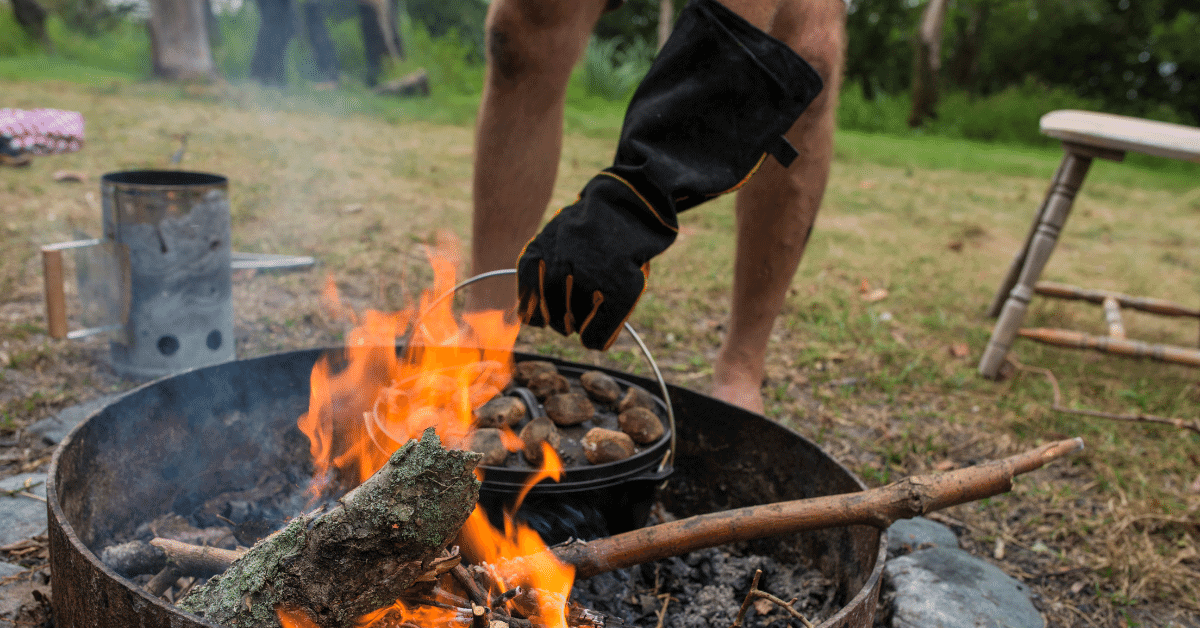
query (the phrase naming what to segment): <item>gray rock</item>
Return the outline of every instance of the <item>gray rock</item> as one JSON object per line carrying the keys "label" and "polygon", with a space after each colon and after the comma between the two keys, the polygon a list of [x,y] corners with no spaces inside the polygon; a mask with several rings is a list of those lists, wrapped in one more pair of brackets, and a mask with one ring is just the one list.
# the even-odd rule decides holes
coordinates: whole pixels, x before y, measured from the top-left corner
{"label": "gray rock", "polygon": [[1028,588],[990,564],[958,549],[935,547],[918,551],[888,562],[885,566],[885,576],[889,578],[895,590],[892,628],[1044,628],[1044,621],[1028,597]]}
{"label": "gray rock", "polygon": [[0,578],[4,578],[25,571],[25,568],[14,564],[4,562],[0,562]]}
{"label": "gray rock", "polygon": [[47,418],[37,422],[26,429],[30,432],[40,435],[46,444],[53,445],[60,443],[71,430],[91,415],[117,399],[121,395],[116,394],[105,396],[80,404],[63,409],[56,416]]}
{"label": "gray rock", "polygon": [[[0,545],[7,545],[45,532],[47,528],[47,505],[42,501],[18,495],[9,498],[6,494],[0,494]],[[25,473],[0,480],[0,491],[21,490],[45,498],[46,494],[46,473]],[[36,486],[25,489],[26,479]]]}
{"label": "gray rock", "polygon": [[917,550],[933,547],[959,548],[958,539],[952,530],[944,525],[922,517],[915,517],[911,519],[899,519],[888,528],[888,554],[890,558],[907,554]]}

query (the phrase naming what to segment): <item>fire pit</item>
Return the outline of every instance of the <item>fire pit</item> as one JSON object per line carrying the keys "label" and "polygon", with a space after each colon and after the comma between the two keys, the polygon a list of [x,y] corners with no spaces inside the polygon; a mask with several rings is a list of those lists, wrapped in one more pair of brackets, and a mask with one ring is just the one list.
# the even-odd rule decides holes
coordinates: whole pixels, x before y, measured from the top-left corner
{"label": "fire pit", "polygon": [[[54,616],[59,626],[216,626],[158,599],[102,564],[97,555],[102,548],[165,512],[189,512],[216,494],[250,488],[262,470],[286,466],[309,447],[295,420],[308,406],[310,374],[321,352],[311,349],[202,368],[146,385],[125,395],[84,422],[61,444],[52,462],[48,492]],[[800,435],[759,416],[685,389],[672,388],[677,444],[674,476],[657,494],[666,509],[680,517],[744,506],[850,492],[865,488],[857,478]],[[820,626],[871,626],[886,549],[885,534],[872,527],[854,526],[803,533],[751,543],[751,551],[793,563],[810,563],[836,584],[839,611]],[[610,374],[653,391],[655,382],[610,370]],[[566,367],[587,370],[591,367],[560,361]],[[517,361],[536,357],[516,354]]]}

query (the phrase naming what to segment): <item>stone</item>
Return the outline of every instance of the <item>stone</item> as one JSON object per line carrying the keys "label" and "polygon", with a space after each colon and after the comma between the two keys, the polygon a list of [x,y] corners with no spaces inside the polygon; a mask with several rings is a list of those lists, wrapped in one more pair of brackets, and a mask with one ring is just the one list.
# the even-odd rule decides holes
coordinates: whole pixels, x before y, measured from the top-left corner
{"label": "stone", "polygon": [[635,451],[635,446],[633,440],[623,432],[601,428],[592,428],[580,441],[585,455],[591,464],[600,464],[622,460],[631,457]]}
{"label": "stone", "polygon": [[595,408],[587,396],[581,393],[568,392],[551,396],[546,399],[543,405],[548,416],[554,423],[560,426],[570,426],[577,425],[593,418],[595,414]]}
{"label": "stone", "polygon": [[25,568],[14,564],[4,562],[0,562],[0,578],[4,578],[26,571]]}
{"label": "stone", "polygon": [[513,374],[514,381],[520,386],[528,386],[531,381],[538,375],[544,373],[557,374],[557,367],[552,363],[547,361],[537,360],[520,361],[514,365]]}
{"label": "stone", "polygon": [[44,498],[46,494],[46,473],[25,473],[0,480],[0,521],[0,545],[11,544],[44,533],[47,529],[47,506],[44,501],[14,494],[11,498],[6,493],[10,491],[19,490]]}
{"label": "stone", "polygon": [[580,383],[590,398],[600,403],[607,404],[614,404],[621,396],[621,388],[612,377],[600,371],[587,371],[580,376]]}
{"label": "stone", "polygon": [[484,428],[473,431],[469,438],[468,449],[484,455],[478,464],[486,466],[502,466],[507,458],[508,452],[504,445],[500,430],[496,428]]}
{"label": "stone", "polygon": [[1030,600],[1028,588],[993,565],[958,549],[943,547],[935,547],[917,551],[885,563],[885,574],[895,591],[892,628],[1044,628],[1044,621]]}
{"label": "stone", "polygon": [[566,393],[570,391],[570,386],[568,380],[564,377],[556,373],[539,373],[529,381],[528,387],[537,399],[545,401],[548,397],[557,394]]}
{"label": "stone", "polygon": [[502,426],[515,427],[524,418],[527,408],[521,400],[515,397],[501,396],[493,399],[477,409],[474,414],[476,427],[485,428],[494,428]]}
{"label": "stone", "polygon": [[951,529],[944,525],[922,517],[916,517],[909,519],[899,519],[888,528],[888,552],[889,558],[905,555],[917,550],[935,547],[959,548],[958,538]]}
{"label": "stone", "polygon": [[634,386],[630,386],[618,405],[618,412],[624,412],[635,407],[640,407],[652,410],[656,405],[654,397],[649,393],[643,389]]}
{"label": "stone", "polygon": [[561,443],[561,436],[554,424],[548,417],[539,417],[530,421],[521,431],[519,436],[523,444],[523,453],[528,461],[535,466],[543,463],[543,453],[542,442],[548,442],[552,448],[557,449]]}
{"label": "stone", "polygon": [[665,430],[660,419],[655,413],[648,409],[640,407],[634,407],[621,413],[618,418],[618,423],[621,430],[632,438],[636,443],[645,445],[655,442],[665,434]]}
{"label": "stone", "polygon": [[93,414],[115,401],[121,394],[103,396],[96,399],[63,409],[57,415],[39,421],[30,426],[27,431],[39,435],[47,445],[56,445],[62,441],[69,432]]}
{"label": "stone", "polygon": [[32,625],[40,625],[28,620],[42,617],[41,604],[35,594],[44,599],[49,599],[52,591],[45,573],[31,573],[13,579],[0,585],[0,626],[17,625],[18,621]]}

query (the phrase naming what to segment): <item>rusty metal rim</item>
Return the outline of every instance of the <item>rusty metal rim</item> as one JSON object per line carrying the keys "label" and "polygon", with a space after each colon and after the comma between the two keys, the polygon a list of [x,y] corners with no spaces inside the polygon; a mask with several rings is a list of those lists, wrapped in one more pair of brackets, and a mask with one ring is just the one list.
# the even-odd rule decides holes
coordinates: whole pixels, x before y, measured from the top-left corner
{"label": "rusty metal rim", "polygon": [[[212,628],[227,628],[185,611],[149,593],[142,587],[115,572],[101,561],[78,537],[60,504],[58,493],[58,469],[61,457],[75,439],[77,434],[87,428],[89,422],[108,407],[126,397],[156,384],[158,379],[134,388],[120,395],[101,408],[89,414],[81,423],[71,430],[55,449],[47,474],[46,495],[49,531],[52,545],[55,533],[62,534],[69,543],[77,556],[81,556],[92,570],[102,573],[113,581],[120,583],[129,594],[136,595],[148,604],[157,608],[168,614],[178,613],[186,615],[193,621],[200,625]],[[55,558],[51,551],[52,584]],[[51,602],[60,601],[54,596],[52,587]]]}

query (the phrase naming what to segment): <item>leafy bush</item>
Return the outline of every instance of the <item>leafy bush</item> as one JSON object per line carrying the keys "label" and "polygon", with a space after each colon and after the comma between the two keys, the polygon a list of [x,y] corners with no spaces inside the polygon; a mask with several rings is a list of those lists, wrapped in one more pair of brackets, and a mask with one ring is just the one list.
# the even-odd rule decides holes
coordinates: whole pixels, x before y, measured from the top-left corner
{"label": "leafy bush", "polygon": [[6,6],[0,5],[0,57],[19,56],[34,54],[38,51],[38,46],[17,23],[12,13]]}
{"label": "leafy bush", "polygon": [[623,49],[619,49],[620,40],[616,39],[603,40],[593,37],[589,42],[581,68],[573,76],[573,80],[578,81],[585,93],[611,101],[622,101],[628,98],[649,69],[649,63],[646,59],[652,56],[652,52],[647,53],[644,43],[637,45],[629,44]]}
{"label": "leafy bush", "polygon": [[985,97],[971,97],[960,90],[944,94],[938,106],[938,118],[928,123],[930,133],[948,137],[1012,144],[1049,145],[1057,141],[1040,134],[1038,121],[1047,112],[1063,109],[1104,110],[1100,100],[1081,97],[1062,87],[1047,87],[1028,79],[1024,85],[1011,87]]}
{"label": "leafy bush", "polygon": [[146,26],[143,21],[129,19],[116,21],[111,28],[93,36],[89,36],[69,28],[56,16],[50,16],[46,22],[48,36],[52,42],[56,56],[86,66],[134,76],[149,76],[152,68],[150,43]]}

